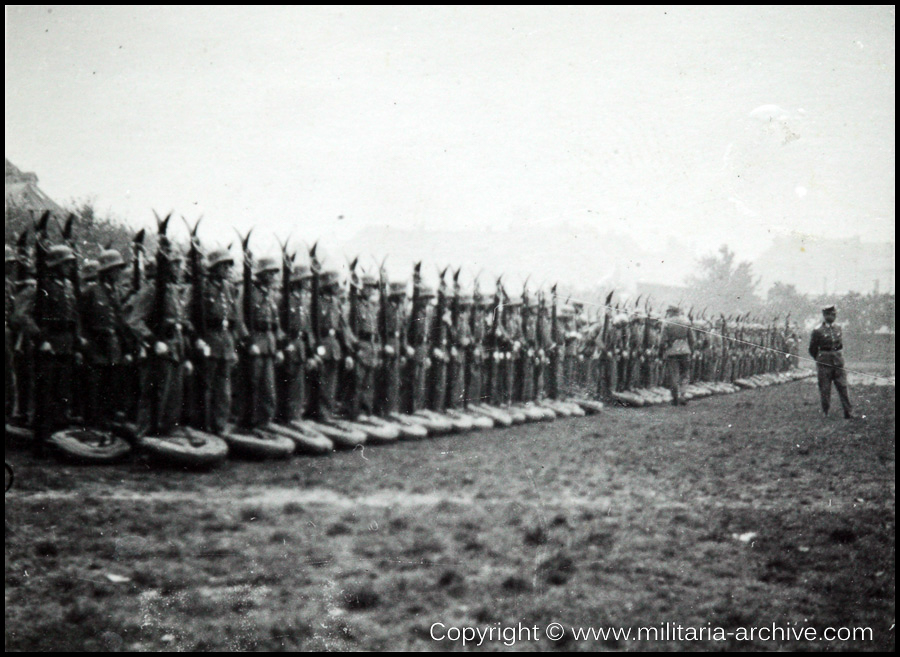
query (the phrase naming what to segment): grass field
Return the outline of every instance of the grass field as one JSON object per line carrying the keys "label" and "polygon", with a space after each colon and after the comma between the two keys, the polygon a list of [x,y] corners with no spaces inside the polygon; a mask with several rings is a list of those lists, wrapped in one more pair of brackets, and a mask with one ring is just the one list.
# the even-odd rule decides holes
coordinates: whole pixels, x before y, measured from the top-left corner
{"label": "grass field", "polygon": [[461,644],[431,639],[431,625],[487,627],[521,624],[633,628],[669,624],[731,631],[751,626],[872,628],[871,640],[787,641],[574,639],[570,630],[557,642],[543,636],[508,646],[497,640],[483,643],[485,650],[894,649],[895,505],[894,387],[857,387],[852,390],[862,420],[821,418],[814,384],[796,383],[694,402],[686,408],[611,409],[603,415],[275,463],[232,462],[208,473],[151,470],[141,462],[102,468],[33,461],[26,452],[7,453],[16,470],[16,486],[6,497],[6,650],[458,649]]}

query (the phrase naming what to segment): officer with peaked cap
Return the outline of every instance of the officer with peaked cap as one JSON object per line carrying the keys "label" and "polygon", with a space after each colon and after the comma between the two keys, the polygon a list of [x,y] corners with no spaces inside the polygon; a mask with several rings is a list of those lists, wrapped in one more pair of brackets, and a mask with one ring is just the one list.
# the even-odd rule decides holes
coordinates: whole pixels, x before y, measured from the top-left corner
{"label": "officer with peaked cap", "polygon": [[82,325],[87,344],[85,361],[86,377],[85,421],[89,426],[102,427],[110,421],[124,418],[126,408],[124,399],[126,358],[132,359],[133,338],[125,321],[122,292],[117,280],[126,264],[118,250],[107,249],[101,252],[96,262],[97,282],[82,289]]}
{"label": "officer with peaked cap", "polygon": [[832,382],[838,392],[845,418],[853,419],[852,406],[850,401],[843,352],[842,327],[835,323],[837,312],[835,305],[829,305],[822,308],[823,322],[813,330],[808,351],[817,363],[817,377],[822,411],[827,417],[830,407]]}

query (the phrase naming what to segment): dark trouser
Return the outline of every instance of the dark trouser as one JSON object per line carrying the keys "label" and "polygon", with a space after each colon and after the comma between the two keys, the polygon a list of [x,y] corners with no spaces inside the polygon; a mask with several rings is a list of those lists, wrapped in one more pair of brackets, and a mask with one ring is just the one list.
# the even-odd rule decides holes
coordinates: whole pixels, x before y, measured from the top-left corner
{"label": "dark trouser", "polygon": [[484,401],[482,397],[484,364],[481,359],[473,358],[467,362],[466,373],[465,398],[467,403],[476,404],[480,404]]}
{"label": "dark trouser", "polygon": [[533,356],[529,356],[527,353],[523,353],[520,358],[517,379],[517,401],[528,402],[533,401],[535,397],[534,390],[534,365]]}
{"label": "dark trouser", "polygon": [[274,419],[276,410],[275,368],[274,355],[250,356],[251,406],[250,422],[252,427],[259,427],[269,423]]}
{"label": "dark trouser", "polygon": [[539,359],[534,368],[534,399],[539,401],[545,398],[547,364],[544,359]]}
{"label": "dark trouser", "polygon": [[823,412],[827,414],[830,407],[832,382],[837,390],[844,413],[848,416],[852,411],[852,406],[850,401],[844,362],[842,355],[834,353],[820,353],[817,358],[817,377],[821,403]]}
{"label": "dark trouser", "polygon": [[572,396],[576,388],[577,374],[577,358],[573,355],[569,354],[564,357],[563,364],[563,373],[560,394],[561,398],[567,398]]}
{"label": "dark trouser", "polygon": [[182,423],[184,411],[183,397],[184,385],[184,372],[182,364],[171,359],[158,357],[154,355],[145,360],[141,375],[141,400],[138,411],[138,424],[140,432],[152,435],[163,435],[168,434]]}
{"label": "dark trouser", "polygon": [[411,386],[409,398],[410,398],[410,412],[416,412],[426,408],[428,376],[428,369],[423,359],[415,358],[412,361],[412,370],[413,374],[410,380]]}
{"label": "dark trouser", "polygon": [[379,387],[380,387],[380,396],[377,412],[381,414],[388,414],[398,412],[400,405],[400,390],[401,386],[400,367],[400,359],[395,355],[390,355],[385,357],[381,368],[380,369],[381,375]]}
{"label": "dark trouser", "polygon": [[321,419],[327,419],[340,413],[340,401],[338,397],[338,382],[340,375],[340,363],[335,360],[327,360],[322,362],[314,373],[313,380],[315,384],[315,416]]}
{"label": "dark trouser", "polygon": [[84,367],[86,388],[84,396],[84,418],[86,426],[102,427],[106,422],[116,420],[117,416],[125,413],[124,398],[125,383],[126,381],[124,367],[120,365],[91,364]]}
{"label": "dark trouser", "polygon": [[[206,430],[219,435],[224,432],[231,417],[232,391],[232,371],[235,363],[231,360],[210,358],[205,361],[203,372],[204,376],[202,382],[205,388]],[[195,379],[200,382],[200,377],[195,375]]]}
{"label": "dark trouser", "polygon": [[550,362],[549,371],[547,384],[548,388],[548,395],[550,399],[559,399],[563,396],[561,388],[563,375],[562,374],[562,360],[556,351],[551,355]]}
{"label": "dark trouser", "polygon": [[615,392],[617,383],[615,361],[604,355],[598,360],[599,378],[598,387],[600,395],[602,399],[610,399],[613,392]]}
{"label": "dark trouser", "polygon": [[287,354],[282,364],[276,368],[278,409],[276,414],[278,419],[287,422],[301,419],[305,412],[307,404],[307,388],[304,369],[303,354],[296,351],[292,354]]}
{"label": "dark trouser", "polygon": [[47,440],[53,432],[65,427],[69,421],[72,398],[72,377],[75,358],[71,355],[61,355],[39,352],[36,358],[37,369],[35,375],[35,452],[41,455]]}
{"label": "dark trouser", "polygon": [[[36,366],[35,351],[28,341],[22,349],[16,350],[13,361],[14,373],[16,385],[16,397],[14,414],[17,421],[27,424],[32,423],[34,416],[35,394],[35,370]],[[24,337],[19,339],[24,341]]]}
{"label": "dark trouser", "polygon": [[5,419],[8,421],[13,415],[15,405],[16,395],[15,377],[13,359],[14,348],[12,334],[8,326],[5,330]]}
{"label": "dark trouser", "polygon": [[677,404],[681,403],[681,389],[686,386],[689,382],[691,362],[690,356],[671,356],[667,357],[666,362],[667,373],[669,388],[672,394],[673,400],[673,404]]}
{"label": "dark trouser", "polygon": [[465,361],[465,356],[461,350],[456,357],[452,358],[449,363],[447,398],[446,403],[447,408],[454,409],[465,407],[465,374],[466,370]]}
{"label": "dark trouser", "polygon": [[490,403],[494,405],[498,405],[502,403],[502,394],[501,361],[496,358],[496,351],[491,357],[489,365],[489,395]]}
{"label": "dark trouser", "polygon": [[428,384],[428,408],[438,412],[443,412],[446,402],[447,380],[447,364],[442,360],[435,358],[432,362],[429,375]]}
{"label": "dark trouser", "polygon": [[355,372],[356,403],[357,407],[348,409],[351,415],[354,416],[359,413],[369,414],[373,414],[375,410],[376,367],[357,362]]}

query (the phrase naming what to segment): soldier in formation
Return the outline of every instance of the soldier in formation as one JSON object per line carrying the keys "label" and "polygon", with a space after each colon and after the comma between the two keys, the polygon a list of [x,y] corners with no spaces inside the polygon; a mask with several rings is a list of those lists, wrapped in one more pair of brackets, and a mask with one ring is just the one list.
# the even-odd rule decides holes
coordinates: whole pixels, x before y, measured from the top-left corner
{"label": "soldier in formation", "polygon": [[[671,307],[664,320],[648,308],[602,305],[561,302],[554,290],[508,295],[499,279],[493,294],[484,294],[477,281],[470,291],[463,288],[456,273],[441,272],[437,290],[425,284],[417,264],[411,283],[351,267],[351,280],[345,283],[337,271],[324,268],[312,251],[309,265],[295,262],[294,256],[252,258],[245,242],[244,274],[235,278],[233,258],[227,249],[213,249],[204,255],[194,233],[187,257],[166,237],[163,223],[153,261],[143,265],[143,245],[136,240],[131,267],[117,250],[105,249],[78,270],[78,256],[68,244],[50,244],[43,231],[33,249],[6,248],[6,419],[34,426],[38,450],[51,432],[75,422],[99,428],[131,422],[139,434],[166,435],[181,425],[225,435],[235,426],[246,431],[265,430],[274,423],[360,421],[475,417],[540,416],[542,411],[599,408],[600,402],[635,405],[668,399],[679,405],[693,394],[791,368],[796,348],[796,331],[741,316],[709,320]],[[835,382],[846,414],[851,413],[840,357],[840,328],[827,320],[814,334],[810,352],[820,362],[820,381]],[[76,396],[72,380],[77,367],[84,376],[84,397]]]}

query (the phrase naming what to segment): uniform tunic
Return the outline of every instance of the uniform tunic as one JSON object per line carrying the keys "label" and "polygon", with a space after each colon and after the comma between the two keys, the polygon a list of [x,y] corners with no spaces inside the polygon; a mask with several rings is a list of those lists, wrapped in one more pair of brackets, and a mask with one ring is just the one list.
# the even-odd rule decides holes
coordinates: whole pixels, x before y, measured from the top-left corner
{"label": "uniform tunic", "polygon": [[[158,326],[151,326],[155,318],[156,288],[160,281],[152,281],[145,285],[136,294],[126,315],[126,321],[131,329],[145,344],[146,359],[141,366],[141,387],[138,418],[139,431],[155,435],[166,435],[184,422],[184,390],[185,364],[187,352],[187,335],[191,330],[188,313],[187,287],[166,282]],[[166,347],[166,353],[159,355],[155,347],[156,343],[163,343]]]}
{"label": "uniform tunic", "polygon": [[845,414],[849,415],[852,411],[847,382],[843,352],[842,330],[840,326],[834,323],[824,322],[813,330],[810,342],[809,353],[817,362],[817,378],[823,412],[827,414],[830,407],[832,382],[837,390]]}
{"label": "uniform tunic", "polygon": [[208,346],[209,352],[202,369],[202,398],[198,415],[194,420],[202,428],[215,433],[223,433],[231,417],[232,395],[232,375],[237,358],[236,343],[246,333],[240,314],[240,306],[237,292],[229,281],[211,277],[205,281],[202,290],[202,315],[205,326],[199,328],[198,334]]}
{"label": "uniform tunic", "polygon": [[681,389],[688,384],[690,375],[691,357],[693,349],[693,333],[687,324],[689,320],[684,317],[668,317],[660,333],[660,349],[666,361],[667,376],[673,399],[673,404],[681,404]]}
{"label": "uniform tunic", "polygon": [[84,335],[88,343],[85,358],[87,391],[85,409],[85,421],[90,426],[97,426],[105,420],[111,420],[126,410],[126,388],[125,359],[133,355],[134,340],[125,322],[121,290],[113,283],[102,281],[86,287],[82,293],[82,318]]}

